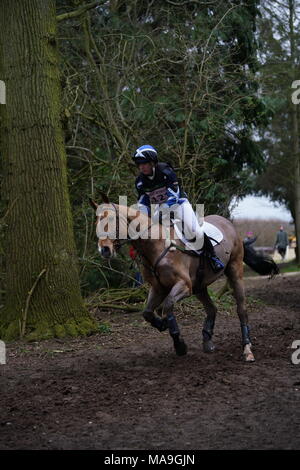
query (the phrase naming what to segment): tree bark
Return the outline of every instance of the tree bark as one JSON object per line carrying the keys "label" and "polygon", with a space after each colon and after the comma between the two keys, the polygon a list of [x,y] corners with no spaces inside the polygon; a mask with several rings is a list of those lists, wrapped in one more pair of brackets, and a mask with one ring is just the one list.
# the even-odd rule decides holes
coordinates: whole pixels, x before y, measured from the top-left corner
{"label": "tree bark", "polygon": [[95,327],[94,321],[90,318],[81,298],[71,212],[67,186],[66,156],[61,122],[60,95],[60,82],[58,68],[58,55],[56,39],[56,13],[54,0],[12,0],[0,2],[0,65],[1,77],[6,83],[6,105],[1,105],[1,152],[3,160],[4,182],[1,195],[6,204],[6,231],[5,250],[6,272],[6,299],[4,308],[0,312],[0,337],[7,340],[14,339],[21,333],[31,340],[56,336],[60,337],[91,332]]}

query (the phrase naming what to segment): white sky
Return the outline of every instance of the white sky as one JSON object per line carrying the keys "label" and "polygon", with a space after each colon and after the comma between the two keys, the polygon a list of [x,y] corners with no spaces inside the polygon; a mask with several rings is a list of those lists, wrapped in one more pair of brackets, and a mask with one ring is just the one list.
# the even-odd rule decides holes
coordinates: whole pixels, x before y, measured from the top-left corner
{"label": "white sky", "polygon": [[271,202],[268,197],[263,197],[247,196],[238,203],[231,212],[231,216],[236,219],[239,218],[246,218],[253,219],[260,218],[266,219],[277,218],[285,221],[289,223],[292,219],[290,212],[282,205]]}

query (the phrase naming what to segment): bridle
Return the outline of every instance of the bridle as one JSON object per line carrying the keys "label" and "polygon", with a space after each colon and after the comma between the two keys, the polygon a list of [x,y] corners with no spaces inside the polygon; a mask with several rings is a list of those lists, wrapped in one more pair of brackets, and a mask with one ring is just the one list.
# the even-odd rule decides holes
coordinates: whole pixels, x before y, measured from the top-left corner
{"label": "bridle", "polygon": [[115,217],[118,222],[116,225],[116,232],[101,232],[99,237],[97,238],[100,238],[100,236],[105,236],[105,238],[111,238],[109,237],[116,239],[112,242],[118,245],[118,249],[120,248],[127,243],[129,243],[142,237],[142,235],[152,227],[153,223],[152,223],[141,232],[139,232],[137,237],[135,238],[130,237],[125,239],[119,239],[120,231],[120,218],[122,215],[124,223],[126,219],[126,232],[128,235],[128,228],[129,226],[128,219],[119,212],[115,204],[114,203],[110,203],[112,207],[113,208],[105,208],[106,212],[110,211],[114,211]]}
{"label": "bridle", "polygon": [[[167,246],[159,256],[153,267],[146,254],[141,252],[137,247],[135,247],[141,264],[151,272],[156,278],[161,285],[160,280],[157,271],[157,267],[162,258],[165,256],[171,247],[172,246]],[[100,236],[101,235],[105,235],[108,239],[111,235],[114,239],[113,244],[117,252],[123,245],[124,245],[133,241],[140,239],[145,232],[151,229],[153,222],[141,232],[139,232],[138,237],[134,238],[128,238],[120,240],[119,238],[119,223],[118,223],[116,227],[116,233],[106,232],[101,232]],[[116,218],[119,222],[120,217],[120,214],[115,204],[110,202],[112,208],[105,208],[106,212],[110,211],[114,211]],[[128,219],[126,219],[126,224],[127,232],[128,234],[128,225],[129,227]],[[142,261],[142,257],[146,260],[147,264]]]}

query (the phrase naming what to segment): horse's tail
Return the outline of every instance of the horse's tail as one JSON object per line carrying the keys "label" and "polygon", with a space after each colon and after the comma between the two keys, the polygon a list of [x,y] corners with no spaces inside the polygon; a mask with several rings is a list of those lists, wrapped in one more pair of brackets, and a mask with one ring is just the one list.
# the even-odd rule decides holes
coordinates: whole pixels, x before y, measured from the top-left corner
{"label": "horse's tail", "polygon": [[279,274],[279,267],[270,256],[258,254],[253,247],[244,243],[244,257],[243,261],[254,271],[261,275],[271,275],[272,277],[277,274]]}

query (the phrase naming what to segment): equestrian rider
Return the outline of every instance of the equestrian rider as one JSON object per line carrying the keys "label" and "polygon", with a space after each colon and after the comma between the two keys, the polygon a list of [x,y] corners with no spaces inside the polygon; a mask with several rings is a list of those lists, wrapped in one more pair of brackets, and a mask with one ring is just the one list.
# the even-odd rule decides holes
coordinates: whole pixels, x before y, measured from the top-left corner
{"label": "equestrian rider", "polygon": [[[138,194],[138,208],[150,216],[151,214],[151,205],[156,205],[156,214],[172,211],[174,218],[183,222],[184,226],[184,234],[187,246],[192,246],[193,250],[199,252],[202,248],[208,257],[212,268],[214,272],[218,272],[222,270],[224,266],[220,259],[216,256],[214,249],[209,239],[204,233],[202,228],[187,198],[187,196],[180,186],[175,171],[168,163],[158,162],[157,151],[150,145],[143,145],[136,150],[134,154],[133,159],[140,172],[135,182],[135,186]],[[190,244],[191,239],[196,240]]]}

